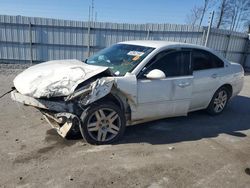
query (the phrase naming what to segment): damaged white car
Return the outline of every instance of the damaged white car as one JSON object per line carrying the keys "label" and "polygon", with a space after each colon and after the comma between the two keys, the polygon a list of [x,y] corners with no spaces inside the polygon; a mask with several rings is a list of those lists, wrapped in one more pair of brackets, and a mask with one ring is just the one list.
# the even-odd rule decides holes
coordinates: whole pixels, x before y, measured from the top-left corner
{"label": "damaged white car", "polygon": [[13,100],[35,107],[41,111],[46,119],[58,132],[63,137],[80,132],[83,138],[91,144],[106,144],[118,140],[123,134],[126,126],[168,117],[181,116],[186,116],[188,112],[205,109],[211,114],[216,115],[222,112],[230,99],[239,93],[243,87],[244,71],[240,64],[230,62],[209,49],[204,47],[190,44],[159,41],[130,41],[116,44],[99,52],[84,62],[76,60],[59,60],[42,63],[31,67],[19,74],[14,80],[15,90],[10,94]]}

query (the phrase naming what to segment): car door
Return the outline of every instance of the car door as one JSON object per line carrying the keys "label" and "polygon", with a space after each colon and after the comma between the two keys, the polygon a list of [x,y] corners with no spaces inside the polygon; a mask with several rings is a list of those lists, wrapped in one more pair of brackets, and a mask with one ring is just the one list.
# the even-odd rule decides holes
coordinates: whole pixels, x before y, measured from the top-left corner
{"label": "car door", "polygon": [[208,105],[210,101],[216,90],[220,85],[220,80],[222,73],[224,65],[224,62],[210,52],[203,50],[197,49],[193,49],[192,52],[192,63],[194,80],[193,81],[193,91],[192,98],[189,111],[192,111],[206,108]]}
{"label": "car door", "polygon": [[[132,118],[133,120],[150,119],[157,119],[165,117],[177,116],[186,115],[189,108],[190,103],[191,99],[193,78],[191,70],[190,52],[184,51],[164,51],[155,56],[151,61],[147,63],[138,76],[137,85],[137,109]],[[166,77],[159,79],[150,79],[146,77],[149,72],[156,69],[160,70],[165,73]]]}

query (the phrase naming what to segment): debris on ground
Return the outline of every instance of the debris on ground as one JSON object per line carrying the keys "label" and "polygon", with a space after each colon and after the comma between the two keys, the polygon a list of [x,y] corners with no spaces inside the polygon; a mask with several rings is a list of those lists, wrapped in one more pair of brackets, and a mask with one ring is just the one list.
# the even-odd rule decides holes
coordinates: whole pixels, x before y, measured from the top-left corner
{"label": "debris on ground", "polygon": [[172,150],[176,149],[175,148],[174,146],[171,146],[167,149]]}

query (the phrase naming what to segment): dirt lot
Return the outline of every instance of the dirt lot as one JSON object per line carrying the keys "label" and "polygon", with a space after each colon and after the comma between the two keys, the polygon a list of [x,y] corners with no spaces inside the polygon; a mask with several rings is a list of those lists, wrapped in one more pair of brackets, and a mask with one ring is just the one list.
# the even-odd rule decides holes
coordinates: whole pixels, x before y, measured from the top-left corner
{"label": "dirt lot", "polygon": [[[245,169],[250,167],[250,76],[246,76],[244,89],[239,96],[233,99],[223,114],[219,116],[212,117],[201,111],[189,114],[189,117],[172,118],[127,128],[124,139],[115,145],[97,146],[88,145],[81,140],[64,140],[53,131],[47,124],[37,110],[17,104],[11,101],[9,96],[0,99],[0,187],[250,187],[250,175],[245,174]],[[12,80],[17,71],[0,70],[0,95],[12,86]]]}

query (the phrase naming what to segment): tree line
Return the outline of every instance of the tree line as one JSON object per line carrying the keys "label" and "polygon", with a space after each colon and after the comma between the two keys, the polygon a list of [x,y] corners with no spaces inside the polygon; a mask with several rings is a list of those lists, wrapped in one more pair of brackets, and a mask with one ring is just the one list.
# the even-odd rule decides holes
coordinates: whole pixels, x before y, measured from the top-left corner
{"label": "tree line", "polygon": [[215,13],[215,20],[211,26],[220,29],[227,29],[233,31],[239,31],[243,32],[248,31],[250,30],[250,0],[202,0],[202,5],[197,5],[193,7],[187,15],[186,18],[186,23],[188,24],[201,26],[203,24],[205,15],[210,11],[214,11]]}

